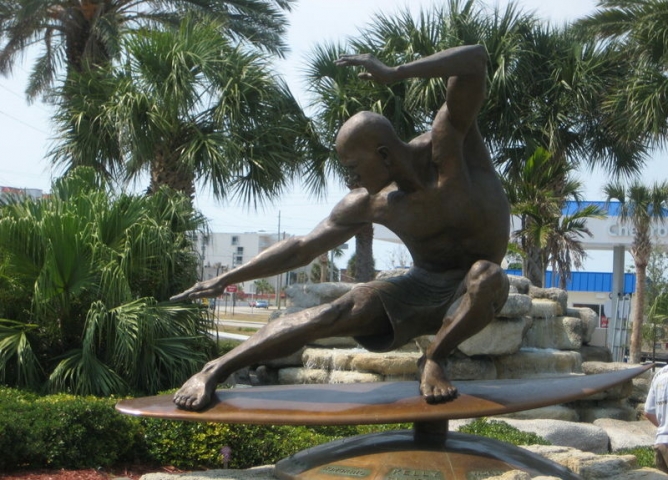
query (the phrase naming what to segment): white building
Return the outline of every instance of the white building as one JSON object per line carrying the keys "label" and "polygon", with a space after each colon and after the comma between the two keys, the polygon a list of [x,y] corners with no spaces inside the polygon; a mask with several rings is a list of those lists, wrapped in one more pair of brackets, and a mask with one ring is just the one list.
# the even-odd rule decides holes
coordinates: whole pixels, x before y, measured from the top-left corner
{"label": "white building", "polygon": [[44,197],[43,191],[39,189],[20,188],[5,186],[0,186],[0,199],[8,199],[13,197],[22,198],[27,196],[32,198],[37,199]]}
{"label": "white building", "polygon": [[[205,236],[200,236],[197,242],[203,262],[201,276],[204,281],[215,277],[222,273],[245,263],[278,241],[278,233],[254,232],[244,233],[210,233]],[[280,291],[286,285],[296,283],[299,272],[310,272],[310,265],[284,274],[265,278],[276,291]],[[255,280],[240,283],[237,287],[245,293],[253,296],[257,293],[255,289]],[[281,239],[289,237],[285,233],[281,235]]]}

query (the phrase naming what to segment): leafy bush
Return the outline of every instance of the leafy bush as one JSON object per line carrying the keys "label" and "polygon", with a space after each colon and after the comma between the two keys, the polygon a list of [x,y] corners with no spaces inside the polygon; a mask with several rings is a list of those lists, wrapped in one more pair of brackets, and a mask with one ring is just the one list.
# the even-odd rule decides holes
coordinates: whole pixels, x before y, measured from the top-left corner
{"label": "leafy bush", "polygon": [[294,426],[246,425],[185,422],[151,419],[142,419],[143,436],[148,450],[147,454],[150,461],[186,469],[209,468],[219,468],[223,464],[222,451],[223,447],[228,447],[231,452],[228,467],[242,469],[265,464],[270,464],[304,449],[327,442],[342,435],[328,435],[320,433],[314,428]]}
{"label": "leafy bush", "polygon": [[17,390],[0,388],[0,449],[3,453],[0,457],[0,470],[7,470],[20,467],[77,468],[108,466],[127,458],[136,444],[137,420],[120,415],[112,409],[116,399],[102,399],[61,394],[43,397]]}
{"label": "leafy bush", "polygon": [[533,433],[523,432],[511,426],[504,422],[495,420],[490,421],[484,418],[480,418],[460,428],[460,432],[472,434],[494,439],[514,445],[550,445],[550,442]]}
{"label": "leafy bush", "polygon": [[0,206],[0,381],[4,384],[33,390],[105,396],[140,392],[150,394],[180,384],[199,369],[213,353],[213,344],[206,333],[213,323],[196,305],[166,303],[167,298],[194,283],[197,258],[193,250],[193,232],[204,225],[204,219],[194,211],[189,198],[163,189],[150,196],[116,195],[88,168],[77,168],[54,183],[49,198],[37,199],[26,198]]}

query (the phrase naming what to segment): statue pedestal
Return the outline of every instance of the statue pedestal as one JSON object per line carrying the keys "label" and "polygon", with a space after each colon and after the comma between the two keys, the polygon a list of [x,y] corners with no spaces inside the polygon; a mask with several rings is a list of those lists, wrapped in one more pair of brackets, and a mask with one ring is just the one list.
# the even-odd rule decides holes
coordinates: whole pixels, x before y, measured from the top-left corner
{"label": "statue pedestal", "polygon": [[447,442],[427,444],[414,440],[414,430],[399,430],[361,436],[339,440],[304,451],[276,463],[275,474],[278,478],[286,480],[332,480],[336,478],[380,479],[395,480],[461,480],[482,479],[499,475],[512,470],[523,470],[534,476],[541,475],[552,476],[565,480],[573,480],[581,478],[564,467],[523,449],[491,439],[454,432],[448,434]]}
{"label": "statue pedestal", "polygon": [[283,479],[385,479],[389,480],[454,479],[470,480],[497,475],[510,470],[522,470],[534,475],[547,475],[569,480],[581,478],[557,464],[525,450],[490,439],[448,431],[448,420],[488,416],[514,412],[574,401],[630,380],[652,367],[648,365],[603,374],[533,379],[455,382],[460,396],[449,402],[431,405],[418,396],[418,382],[396,382],[320,385],[316,384],[258,387],[217,391],[210,405],[202,411],[194,412],[179,409],[173,404],[171,394],[120,401],[115,408],[127,414],[178,420],[232,423],[288,425],[351,425],[413,422],[414,430],[394,431],[347,438],[309,449],[282,460],[276,464],[276,474]]}

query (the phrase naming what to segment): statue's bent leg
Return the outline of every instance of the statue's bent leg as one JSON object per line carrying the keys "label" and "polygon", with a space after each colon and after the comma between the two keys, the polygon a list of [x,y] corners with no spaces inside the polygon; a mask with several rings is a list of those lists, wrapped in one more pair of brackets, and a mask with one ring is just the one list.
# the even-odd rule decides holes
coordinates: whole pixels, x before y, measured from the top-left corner
{"label": "statue's bent leg", "polygon": [[486,261],[478,261],[471,268],[465,278],[463,286],[465,290],[461,302],[453,314],[445,319],[433,342],[420,362],[421,372],[420,391],[428,402],[435,403],[449,400],[457,397],[457,390],[447,379],[444,369],[444,362],[448,355],[462,342],[480,331],[493,320],[505,303],[508,295],[509,283],[506,275],[499,265]]}
{"label": "statue's bent leg", "polygon": [[284,316],[269,323],[244,342],[223,356],[207,363],[200,372],[189,379],[174,396],[174,401],[179,407],[191,410],[197,410],[203,408],[209,403],[217,384],[239,369],[249,365],[290,355],[310,341],[335,336],[361,336],[387,333],[390,327],[380,300],[366,289],[353,289],[342,297],[330,303]]}

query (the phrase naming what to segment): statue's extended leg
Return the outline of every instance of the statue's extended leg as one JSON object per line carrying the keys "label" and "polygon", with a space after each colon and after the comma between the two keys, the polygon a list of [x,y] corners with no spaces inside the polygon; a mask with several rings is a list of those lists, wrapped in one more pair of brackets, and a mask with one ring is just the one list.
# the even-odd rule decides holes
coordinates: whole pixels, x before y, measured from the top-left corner
{"label": "statue's extended leg", "polygon": [[174,401],[179,407],[190,410],[198,410],[208,406],[217,384],[239,369],[259,362],[283,357],[295,352],[305,344],[316,339],[337,336],[359,336],[379,334],[388,334],[390,327],[380,300],[366,289],[354,289],[330,304],[323,305],[282,317],[268,324],[246,341],[225,355],[206,364],[203,369],[188,380],[174,396]]}
{"label": "statue's extended leg", "polygon": [[464,280],[465,292],[459,305],[453,314],[445,319],[443,325],[436,335],[433,342],[420,362],[421,375],[420,388],[421,393],[429,403],[436,403],[451,400],[457,396],[457,390],[448,380],[445,373],[444,362],[448,355],[462,342],[480,331],[493,320],[495,316],[502,308],[508,296],[509,284],[505,272],[496,264],[485,261],[478,261],[470,269]]}

